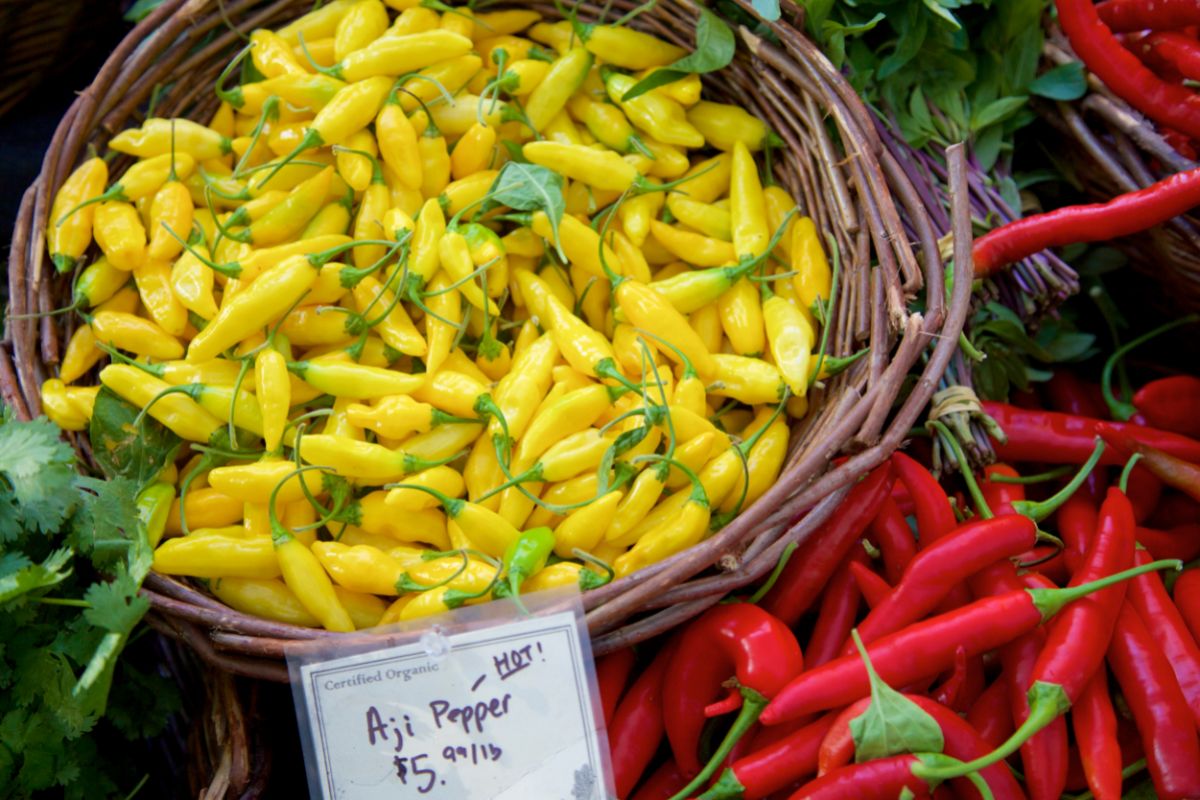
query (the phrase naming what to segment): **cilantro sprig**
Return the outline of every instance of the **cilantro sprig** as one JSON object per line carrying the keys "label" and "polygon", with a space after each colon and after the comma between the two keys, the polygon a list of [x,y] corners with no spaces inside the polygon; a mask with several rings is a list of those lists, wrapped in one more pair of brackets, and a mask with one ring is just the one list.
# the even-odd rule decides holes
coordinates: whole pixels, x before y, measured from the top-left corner
{"label": "cilantro sprig", "polygon": [[[149,605],[137,592],[152,563],[151,547],[135,511],[140,482],[114,473],[107,481],[79,474],[74,452],[54,425],[43,419],[21,423],[5,411],[0,418],[0,782],[6,796],[29,797],[48,790],[66,798],[123,796],[138,782],[120,742],[155,735],[178,702],[174,686],[157,674],[143,672],[120,657]],[[149,430],[149,439],[174,445],[157,430]]]}

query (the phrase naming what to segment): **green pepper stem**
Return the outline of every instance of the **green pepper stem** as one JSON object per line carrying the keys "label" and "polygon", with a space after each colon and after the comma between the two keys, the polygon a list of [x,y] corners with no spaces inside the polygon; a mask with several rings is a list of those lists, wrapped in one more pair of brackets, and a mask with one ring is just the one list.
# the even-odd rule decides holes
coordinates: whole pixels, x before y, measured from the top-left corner
{"label": "green pepper stem", "polygon": [[1113,418],[1120,421],[1129,421],[1137,412],[1136,407],[1126,399],[1117,399],[1112,388],[1114,368],[1129,352],[1141,345],[1173,329],[1200,321],[1200,315],[1190,314],[1174,320],[1150,331],[1117,348],[1105,362],[1101,377],[1101,387],[1103,396]]}
{"label": "green pepper stem", "polygon": [[1143,455],[1135,452],[1130,458],[1124,466],[1121,473],[1118,487],[1121,492],[1127,494],[1128,482],[1133,469],[1137,462],[1142,459]]}
{"label": "green pepper stem", "polygon": [[1038,502],[1020,500],[1012,503],[1013,508],[1016,512],[1029,517],[1036,522],[1044,520],[1057,510],[1080,488],[1090,475],[1102,456],[1105,449],[1104,441],[1097,436],[1095,443],[1095,448],[1088,459],[1072,479],[1064,487],[1051,497]]}
{"label": "green pepper stem", "polygon": [[232,177],[236,179],[242,175],[247,162],[255,150],[268,120],[274,121],[279,118],[279,98],[272,94],[264,103],[255,127],[252,132],[249,144],[233,169]]}
{"label": "green pepper stem", "polygon": [[1090,594],[1121,582],[1146,574],[1166,569],[1182,570],[1183,562],[1177,559],[1164,559],[1137,566],[1105,577],[1076,586],[1052,589],[1027,589],[1033,600],[1034,604],[1044,619],[1048,619],[1067,605]]}
{"label": "green pepper stem", "polygon": [[299,156],[303,151],[322,146],[324,141],[319,133],[312,128],[308,128],[294,149],[282,159],[274,164],[270,172],[257,185],[257,189],[262,190],[275,176],[280,171]]}
{"label": "green pepper stem", "polygon": [[794,552],[798,549],[798,543],[790,542],[783,550],[780,557],[768,578],[745,602],[752,604],[757,604],[773,588]]}
{"label": "green pepper stem", "polygon": [[241,49],[221,72],[215,81],[214,92],[219,99],[236,109],[240,109],[244,104],[244,99],[240,91],[240,86],[233,89],[224,89],[224,83],[232,73],[250,52],[253,45],[250,44]]}
{"label": "green pepper stem", "polygon": [[1028,485],[1056,480],[1072,473],[1072,468],[1069,464],[1040,473],[1023,476],[1012,476],[1000,474],[993,474],[987,478],[991,483],[1024,485]]}
{"label": "green pepper stem", "polygon": [[700,788],[704,786],[724,761],[735,745],[757,721],[760,714],[767,704],[767,698],[758,692],[748,687],[742,686],[740,690],[744,699],[743,704],[735,720],[719,746],[700,773],[695,776],[689,784],[672,796],[669,800],[684,800],[690,797]]}
{"label": "green pepper stem", "polygon": [[969,493],[981,518],[990,519],[995,516],[990,508],[968,463],[965,453],[957,439],[942,422],[930,419],[925,426],[935,431],[955,456]]}

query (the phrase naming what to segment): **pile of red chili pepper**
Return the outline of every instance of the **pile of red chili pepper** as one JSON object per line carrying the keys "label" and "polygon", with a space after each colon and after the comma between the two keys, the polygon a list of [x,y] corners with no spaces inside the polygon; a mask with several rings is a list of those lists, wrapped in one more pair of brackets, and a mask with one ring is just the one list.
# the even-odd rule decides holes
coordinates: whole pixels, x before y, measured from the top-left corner
{"label": "pile of red chili pepper", "polygon": [[[785,558],[765,584],[748,597],[731,597],[662,639],[602,657],[597,667],[618,796],[638,800],[755,798],[1034,798],[1200,798],[1200,569],[1180,568],[1200,556],[1200,377],[1174,376],[1147,382],[1126,402],[1064,370],[1034,394],[984,406],[1007,436],[995,445],[1000,460],[978,477],[967,472],[949,493],[923,463],[929,440],[920,437],[851,487],[832,516]],[[947,432],[933,420],[930,437]]]}
{"label": "pile of red chili pepper", "polygon": [[[1184,156],[1195,161],[1200,141],[1200,94],[1193,89],[1200,74],[1200,0],[1055,0],[1058,21],[1072,48],[1087,69],[1117,95],[1148,118],[1171,146]],[[1143,189],[1122,194],[1105,203],[1066,207],[1020,219],[995,229],[974,242],[975,274],[982,277],[1047,248],[1079,242],[1094,242],[1141,232],[1188,212],[1200,204],[1200,168],[1172,175]]]}

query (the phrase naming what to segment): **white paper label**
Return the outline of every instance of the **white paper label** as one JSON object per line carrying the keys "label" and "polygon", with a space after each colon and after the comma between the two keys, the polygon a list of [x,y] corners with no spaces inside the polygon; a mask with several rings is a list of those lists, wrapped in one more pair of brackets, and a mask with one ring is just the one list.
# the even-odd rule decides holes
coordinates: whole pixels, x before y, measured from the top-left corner
{"label": "white paper label", "polygon": [[588,676],[575,615],[570,611],[512,621],[482,629],[446,635],[431,631],[418,642],[302,665],[299,672],[312,742],[310,754],[323,797],[361,800],[413,798],[600,800],[606,796],[604,760]]}

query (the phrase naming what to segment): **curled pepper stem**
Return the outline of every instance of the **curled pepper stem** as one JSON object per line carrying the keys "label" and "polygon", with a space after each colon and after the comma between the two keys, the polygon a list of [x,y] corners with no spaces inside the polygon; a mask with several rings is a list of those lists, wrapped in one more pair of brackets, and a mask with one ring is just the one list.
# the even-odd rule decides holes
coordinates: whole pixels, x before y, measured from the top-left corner
{"label": "curled pepper stem", "polygon": [[1101,377],[1101,388],[1103,396],[1113,418],[1122,421],[1129,421],[1137,412],[1137,408],[1125,398],[1117,399],[1112,388],[1114,369],[1129,352],[1143,344],[1173,329],[1200,321],[1200,315],[1190,314],[1167,323],[1144,334],[1117,348],[1105,362]]}
{"label": "curled pepper stem", "polygon": [[235,179],[241,177],[246,164],[256,148],[268,120],[273,121],[279,119],[279,97],[272,95],[265,100],[257,122],[252,132],[249,144],[233,169],[232,175]]}
{"label": "curled pepper stem", "polygon": [[735,720],[719,746],[700,773],[695,776],[689,784],[672,796],[669,800],[685,800],[706,784],[723,762],[736,744],[755,723],[768,702],[766,697],[749,687],[741,686],[740,691],[743,698],[743,704]]}
{"label": "curled pepper stem", "polygon": [[320,134],[312,128],[308,128],[292,151],[278,161],[273,163],[271,171],[256,186],[260,190],[268,183],[286,166],[294,161],[304,151],[320,146],[325,143]]}
{"label": "curled pepper stem", "polygon": [[[406,570],[396,582],[395,587],[399,593],[420,592],[435,589],[448,584],[459,577],[468,567],[470,562],[467,548],[456,551],[446,551],[439,553],[437,557],[448,557],[456,554],[461,556],[462,562],[458,569],[445,579],[434,584],[422,584],[411,579]],[[426,553],[421,557],[425,560],[432,560],[432,558],[425,558]]]}
{"label": "curled pepper stem", "polygon": [[282,524],[278,517],[276,506],[276,502],[279,491],[287,481],[306,472],[315,471],[320,471],[324,473],[336,473],[333,468],[321,465],[307,465],[294,470],[282,479],[271,491],[268,502],[268,514],[272,538],[276,544],[282,543],[293,537],[293,532]]}
{"label": "curled pepper stem", "polygon": [[710,505],[707,493],[697,474],[691,468],[675,459],[664,455],[652,454],[647,454],[634,457],[633,462],[658,462],[665,463],[680,470],[689,480],[693,487],[689,500],[705,507]]}
{"label": "curled pepper stem", "polygon": [[235,109],[240,109],[245,99],[241,96],[240,87],[231,90],[224,88],[224,84],[231,74],[250,53],[252,45],[248,44],[239,51],[217,77],[214,88],[214,92],[221,101],[226,102]]}
{"label": "curled pepper stem", "polygon": [[580,584],[583,590],[597,588],[611,582],[615,576],[615,572],[610,564],[590,553],[579,548],[572,548],[572,555],[588,564],[599,568],[605,574],[596,578],[595,582],[585,586],[583,574],[589,570],[581,570]]}
{"label": "curled pepper stem", "polygon": [[161,225],[167,232],[174,239],[190,254],[207,267],[231,279],[237,279],[242,271],[242,267],[236,263],[219,264],[209,258],[202,255],[178,234],[166,221],[162,221]]}
{"label": "curled pepper stem", "polygon": [[1016,512],[1032,518],[1035,522],[1044,520],[1059,508],[1082,486],[1097,465],[1105,450],[1105,443],[1097,436],[1093,452],[1072,479],[1060,490],[1049,498],[1038,502],[1020,500],[1011,504]]}
{"label": "curled pepper stem", "polygon": [[1126,463],[1122,470],[1118,486],[1120,491],[1127,494],[1128,482],[1133,469],[1137,463],[1144,456],[1140,453],[1135,452]]}
{"label": "curled pepper stem", "polygon": [[792,556],[799,546],[796,542],[790,542],[783,550],[775,566],[765,582],[744,602],[751,604],[757,604],[774,586]]}
{"label": "curled pepper stem", "polygon": [[1056,480],[1072,473],[1072,468],[1069,464],[1040,473],[1023,476],[1018,475],[1012,476],[1000,474],[995,474],[988,477],[989,481],[993,483],[1024,485],[1029,485]]}

